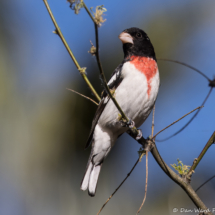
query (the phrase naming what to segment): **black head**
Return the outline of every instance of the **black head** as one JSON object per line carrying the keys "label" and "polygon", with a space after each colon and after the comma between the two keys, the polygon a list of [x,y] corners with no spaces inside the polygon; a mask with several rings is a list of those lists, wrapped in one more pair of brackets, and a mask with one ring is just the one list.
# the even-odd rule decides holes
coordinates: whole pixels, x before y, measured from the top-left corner
{"label": "black head", "polygon": [[125,30],[119,35],[119,39],[122,41],[123,45],[123,49],[125,57],[126,58],[133,55],[136,56],[140,56],[154,58],[152,59],[156,60],[156,58],[153,46],[149,38],[146,33],[142,30],[138,28],[130,28]]}

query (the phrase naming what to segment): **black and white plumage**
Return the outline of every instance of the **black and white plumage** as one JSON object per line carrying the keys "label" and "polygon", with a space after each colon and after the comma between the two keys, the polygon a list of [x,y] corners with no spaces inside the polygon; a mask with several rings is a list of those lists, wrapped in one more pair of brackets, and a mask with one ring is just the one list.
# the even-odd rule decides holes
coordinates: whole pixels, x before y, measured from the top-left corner
{"label": "black and white plumage", "polygon": [[[108,83],[109,88],[115,90],[114,96],[127,117],[134,121],[136,127],[141,126],[151,112],[157,97],[160,82],[159,75],[154,49],[146,33],[140,29],[136,28],[131,28],[122,32],[119,37],[123,44],[124,58],[123,62],[115,69]],[[104,92],[92,123],[92,126],[88,140],[85,149],[92,143],[92,150],[88,162],[85,174],[81,184],[81,189],[84,190],[88,189],[89,196],[93,196],[95,195],[98,178],[104,160],[114,145],[118,137],[129,129],[128,127],[123,127],[121,123],[118,119],[119,112],[112,101],[109,97],[106,92]]]}

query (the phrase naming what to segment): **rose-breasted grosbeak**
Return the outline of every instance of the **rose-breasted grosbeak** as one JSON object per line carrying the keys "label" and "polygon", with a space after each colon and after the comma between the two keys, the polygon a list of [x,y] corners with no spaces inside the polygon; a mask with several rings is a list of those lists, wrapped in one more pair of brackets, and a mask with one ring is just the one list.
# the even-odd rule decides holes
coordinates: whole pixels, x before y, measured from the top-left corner
{"label": "rose-breasted grosbeak", "polygon": [[[127,117],[133,121],[137,127],[141,126],[148,116],[153,108],[158,92],[160,83],[158,67],[156,62],[156,58],[153,46],[150,41],[146,33],[140,29],[136,28],[131,28],[123,31],[119,36],[119,39],[123,42],[124,59],[120,65],[114,71],[108,83],[109,88],[114,91],[114,96]],[[112,101],[109,97],[106,92],[104,92],[92,123],[92,126],[88,140],[85,148],[87,148],[92,141],[92,148],[84,177],[81,184],[81,189],[84,190],[88,189],[89,196],[93,196],[95,195],[98,178],[104,160],[114,145],[118,137],[129,129],[129,127],[123,127],[121,122],[119,120],[119,112]]]}

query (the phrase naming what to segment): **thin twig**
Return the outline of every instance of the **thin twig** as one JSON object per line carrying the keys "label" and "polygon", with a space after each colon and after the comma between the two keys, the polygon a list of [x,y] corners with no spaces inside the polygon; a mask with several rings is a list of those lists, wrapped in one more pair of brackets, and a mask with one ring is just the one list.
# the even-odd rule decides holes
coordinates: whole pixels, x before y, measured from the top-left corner
{"label": "thin twig", "polygon": [[105,77],[101,62],[100,58],[99,49],[99,40],[98,29],[98,25],[93,17],[91,13],[84,2],[83,3],[84,7],[87,12],[94,23],[95,31],[96,47],[96,53],[95,51],[96,58],[100,73],[100,75],[102,79],[105,89],[119,111],[124,119],[128,122],[129,120],[124,113],[114,97],[113,96],[107,84],[106,77]]}
{"label": "thin twig", "polygon": [[57,23],[51,10],[47,1],[48,0],[43,0],[44,3],[51,18],[56,29],[54,32],[57,34],[58,34],[67,50],[79,72],[87,84],[91,91],[97,99],[99,101],[100,101],[100,97],[99,96],[93,87],[86,75],[86,71],[85,73],[86,68],[81,68],[75,57],[69,46],[64,37]]}
{"label": "thin twig", "polygon": [[98,29],[98,25],[92,15],[84,2],[83,3],[84,7],[87,12],[94,23],[95,31],[96,47],[96,53],[95,53],[98,66],[99,67],[100,75],[102,79],[105,89],[107,92],[109,96],[112,100],[119,111],[124,119],[128,122],[129,120],[126,116],[117,102],[110,91],[110,90],[107,84],[106,77],[105,77],[101,62],[100,58],[99,49],[99,40]]}
{"label": "thin twig", "polygon": [[213,176],[206,181],[198,187],[195,191],[196,192],[202,187],[206,184],[211,180],[214,178],[215,178],[215,175]]}
{"label": "thin twig", "polygon": [[[145,202],[147,194],[148,177],[148,151],[146,151],[146,177],[145,188],[145,192],[143,201],[139,209],[136,214],[138,214],[143,206]],[[151,137],[153,137],[154,130],[154,126],[155,110],[155,105],[154,103],[152,118],[152,128],[151,126],[152,130],[151,133]]]}
{"label": "thin twig", "polygon": [[91,101],[97,105],[98,105],[98,103],[92,99],[74,90],[67,88],[66,89],[75,93]]}
{"label": "thin twig", "polygon": [[94,23],[96,23],[96,22],[90,11],[84,2],[83,0],[83,5],[86,11]]}
{"label": "thin twig", "polygon": [[136,214],[137,215],[139,213],[145,202],[147,194],[148,180],[148,150],[146,153],[146,177],[145,188],[145,192],[143,201],[139,209]]}
{"label": "thin twig", "polygon": [[154,135],[152,139],[155,139],[156,136],[162,132],[176,123],[185,117],[198,109],[200,109],[204,106],[200,106],[196,108],[183,116],[169,125],[163,129],[158,132],[158,133]]}
{"label": "thin twig", "polygon": [[[183,127],[172,135],[166,138],[161,140],[157,140],[158,142],[162,142],[167,140],[173,137],[174,136],[175,136],[186,128],[193,120],[198,114],[200,112],[201,108],[193,115],[193,116]],[[204,105],[209,97],[211,93],[213,88],[211,87],[206,97],[201,105],[201,106],[205,106]]]}
{"label": "thin twig", "polygon": [[97,62],[99,69],[101,78],[103,81],[104,86],[106,91],[113,102],[117,108],[124,119],[128,122],[129,120],[121,108],[116,100],[113,96],[107,84],[107,83],[104,73],[101,62],[100,58],[99,49],[99,42],[98,29],[98,25],[95,23],[94,22],[95,27],[96,43],[96,51],[95,55],[96,55]]}
{"label": "thin twig", "polygon": [[212,135],[206,144],[204,148],[198,157],[198,158],[194,160],[193,164],[189,170],[188,174],[186,175],[191,176],[194,171],[199,163],[202,159],[205,154],[212,144],[215,143],[215,130]]}
{"label": "thin twig", "polygon": [[110,200],[113,196],[123,184],[127,179],[133,171],[138,163],[139,163],[139,157],[129,173],[127,175],[125,178],[116,189],[112,194],[103,205],[97,214],[98,215],[99,215],[101,211],[102,211],[105,206]]}
{"label": "thin twig", "polygon": [[197,69],[185,63],[178,61],[169,59],[157,58],[157,60],[165,61],[172,62],[183,65],[195,71],[200,74],[204,77],[210,82],[211,82],[211,79],[207,77],[204,73]]}

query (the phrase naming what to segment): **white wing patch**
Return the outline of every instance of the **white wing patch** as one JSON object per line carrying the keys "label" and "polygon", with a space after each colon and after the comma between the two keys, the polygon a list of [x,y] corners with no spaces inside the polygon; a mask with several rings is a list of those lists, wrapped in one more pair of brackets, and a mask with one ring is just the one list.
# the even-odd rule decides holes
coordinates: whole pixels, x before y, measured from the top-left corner
{"label": "white wing patch", "polygon": [[108,85],[110,85],[114,83],[117,79],[118,77],[119,79],[120,74],[120,70],[117,70],[116,72],[111,78],[108,83]]}

